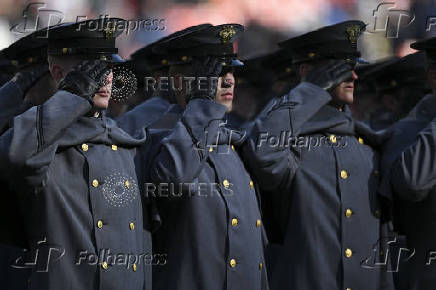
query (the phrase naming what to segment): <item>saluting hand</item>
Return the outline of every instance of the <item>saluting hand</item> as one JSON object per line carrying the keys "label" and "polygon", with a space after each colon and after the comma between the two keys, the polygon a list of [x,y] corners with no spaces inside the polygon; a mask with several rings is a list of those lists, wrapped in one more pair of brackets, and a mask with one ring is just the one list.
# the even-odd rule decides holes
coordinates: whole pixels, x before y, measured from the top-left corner
{"label": "saluting hand", "polygon": [[93,105],[93,98],[99,89],[104,85],[104,81],[110,72],[107,66],[107,63],[100,60],[85,60],[78,65],[71,71],[69,72],[61,82],[59,86],[59,89],[67,91],[82,97],[88,100]]}
{"label": "saluting hand", "polygon": [[[191,92],[187,96],[187,102],[193,99],[200,98],[206,99],[215,100],[218,83],[218,78],[221,73],[222,69],[222,65],[218,58],[205,56],[201,57],[194,58],[192,63],[194,76],[196,80]],[[199,78],[206,78],[203,83],[207,83],[207,89],[205,86],[201,87],[198,82]]]}
{"label": "saluting hand", "polygon": [[317,85],[325,90],[329,90],[335,87],[348,79],[352,79],[352,67],[343,60],[339,61],[330,61],[325,65],[321,66],[310,71],[303,79],[303,81],[311,83]]}

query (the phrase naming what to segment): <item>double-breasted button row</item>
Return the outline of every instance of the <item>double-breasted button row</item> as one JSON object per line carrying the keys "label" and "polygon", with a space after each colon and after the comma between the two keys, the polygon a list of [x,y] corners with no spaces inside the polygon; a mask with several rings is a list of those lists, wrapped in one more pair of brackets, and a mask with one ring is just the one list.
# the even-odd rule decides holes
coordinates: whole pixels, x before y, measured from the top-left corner
{"label": "double-breasted button row", "polygon": [[[101,265],[102,269],[107,270],[109,265],[108,264],[105,260]],[[137,270],[137,266],[135,262],[132,266],[132,269],[135,273]]]}
{"label": "double-breasted button row", "polygon": [[[209,152],[213,152],[214,150],[214,149],[211,145],[209,148]],[[234,145],[231,145],[231,148],[234,152],[235,150],[235,149]]]}
{"label": "double-breasted button row", "polygon": [[[82,150],[86,152],[87,151],[89,150],[89,145],[85,143],[81,145]],[[113,144],[112,146],[111,144],[111,148],[113,151],[117,151],[118,149],[117,145]]]}
{"label": "double-breasted button row", "polygon": [[[239,220],[236,218],[232,218],[231,223],[233,227],[235,227],[239,224]],[[261,225],[262,224],[260,219],[257,219],[256,222],[256,227],[260,227]]]}
{"label": "double-breasted button row", "polygon": [[[229,188],[231,183],[230,182],[229,180],[225,179],[222,182],[223,186],[227,189]],[[254,188],[254,183],[251,179],[249,182],[249,188],[252,189]]]}
{"label": "double-breasted button row", "polygon": [[[97,222],[97,226],[99,229],[103,228],[103,224],[104,225],[102,220],[100,218]],[[135,229],[135,225],[134,222],[130,222],[129,224],[129,228],[130,230],[134,230]]]}
{"label": "double-breasted button row", "polygon": [[[99,182],[97,179],[93,179],[92,184],[93,187],[96,188],[98,187],[100,183]],[[124,183],[125,186],[128,190],[130,187],[130,182],[131,181],[127,180]]]}

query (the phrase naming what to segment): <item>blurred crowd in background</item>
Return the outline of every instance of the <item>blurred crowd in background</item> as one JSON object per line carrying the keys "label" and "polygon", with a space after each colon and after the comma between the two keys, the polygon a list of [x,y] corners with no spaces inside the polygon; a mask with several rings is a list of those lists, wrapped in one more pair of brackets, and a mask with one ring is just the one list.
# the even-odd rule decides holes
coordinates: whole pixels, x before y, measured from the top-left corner
{"label": "blurred crowd in background", "polygon": [[[403,75],[396,76],[396,80],[390,80],[390,75],[382,74],[375,77],[374,63],[378,65],[380,60],[387,61],[415,52],[409,47],[411,42],[436,35],[436,0],[389,0],[384,1],[370,0],[272,0],[266,1],[252,0],[60,0],[34,1],[0,0],[0,50],[19,38],[39,28],[58,23],[103,17],[118,17],[138,23],[142,23],[141,29],[132,29],[122,35],[117,41],[121,56],[127,59],[136,50],[162,37],[188,26],[204,23],[218,24],[229,23],[239,23],[245,25],[245,33],[237,42],[239,58],[247,61],[276,51],[278,42],[320,27],[346,20],[355,19],[361,20],[368,24],[367,29],[359,43],[362,56],[372,64],[362,69],[362,76],[356,89],[356,96],[353,111],[357,119],[366,121],[378,129],[386,127],[377,123],[389,123],[403,116],[426,91],[423,78],[418,84],[418,89],[408,84],[405,91],[400,91]],[[237,83],[234,104],[234,113],[244,120],[250,120],[259,112],[269,99],[289,89],[292,79],[279,77],[274,69],[260,66],[247,66],[240,72],[236,72]],[[379,88],[376,84],[380,78],[391,83],[389,90]],[[418,69],[425,69],[423,64]]]}

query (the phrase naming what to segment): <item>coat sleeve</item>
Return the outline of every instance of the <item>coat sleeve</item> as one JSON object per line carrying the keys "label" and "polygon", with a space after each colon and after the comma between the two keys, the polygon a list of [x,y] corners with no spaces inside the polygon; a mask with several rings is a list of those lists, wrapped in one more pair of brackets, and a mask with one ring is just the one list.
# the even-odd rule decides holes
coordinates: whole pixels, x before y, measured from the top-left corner
{"label": "coat sleeve", "polygon": [[213,144],[226,109],[223,105],[208,100],[196,99],[189,103],[181,119],[168,137],[164,138],[159,145],[159,150],[151,165],[150,176],[152,182],[156,184],[165,183],[183,184],[188,183],[192,183],[198,176],[208,156],[208,145]]}
{"label": "coat sleeve", "polygon": [[9,81],[3,85],[0,89],[0,132],[3,132],[9,122],[14,116],[17,111],[23,103],[24,94],[20,88],[13,82]]}
{"label": "coat sleeve", "polygon": [[430,191],[436,186],[436,119],[433,119],[426,128],[419,133],[416,141],[401,152],[398,159],[394,162],[390,172],[389,180],[393,188],[400,198],[405,200],[417,202],[425,199]]}
{"label": "coat sleeve", "polygon": [[13,127],[9,129],[0,137],[0,170],[6,174],[13,172],[18,173],[29,181],[31,186],[36,187],[43,185],[47,169],[55,154],[57,147],[56,141],[61,137],[64,130],[80,117],[87,113],[91,108],[90,102],[80,97],[65,91],[59,91],[46,102],[42,105],[33,107],[20,115],[16,116],[13,121]]}
{"label": "coat sleeve", "polygon": [[242,154],[244,161],[249,170],[255,177],[262,190],[274,190],[288,187],[298,167],[297,156],[290,147],[277,140],[287,140],[291,137],[297,137],[303,124],[331,100],[331,97],[326,91],[315,85],[309,83],[303,82],[286,95],[276,101],[267,112],[260,114],[252,127],[247,139],[242,149]]}

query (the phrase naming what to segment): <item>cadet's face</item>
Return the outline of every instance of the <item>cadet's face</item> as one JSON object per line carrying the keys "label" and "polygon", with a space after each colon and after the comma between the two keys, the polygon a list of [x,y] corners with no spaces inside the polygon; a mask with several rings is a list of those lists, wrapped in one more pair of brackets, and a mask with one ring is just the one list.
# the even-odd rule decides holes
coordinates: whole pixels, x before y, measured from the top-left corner
{"label": "cadet's face", "polygon": [[354,82],[359,78],[353,69],[352,74],[352,79],[349,80],[345,82],[340,83],[332,92],[333,100],[337,103],[341,105],[346,104],[352,104],[354,100]]}
{"label": "cadet's face", "polygon": [[93,102],[94,100],[94,106],[99,109],[105,109],[107,108],[109,104],[109,100],[111,96],[112,86],[113,74],[111,71],[110,73],[106,78],[106,85],[100,88],[98,92],[94,95]]}
{"label": "cadet's face", "polygon": [[225,106],[226,106],[227,110],[225,111],[230,112],[232,109],[233,96],[234,94],[235,80],[234,76],[232,72],[228,72],[223,75],[224,76],[219,77],[218,81],[218,85],[216,95],[216,101],[221,104]]}

